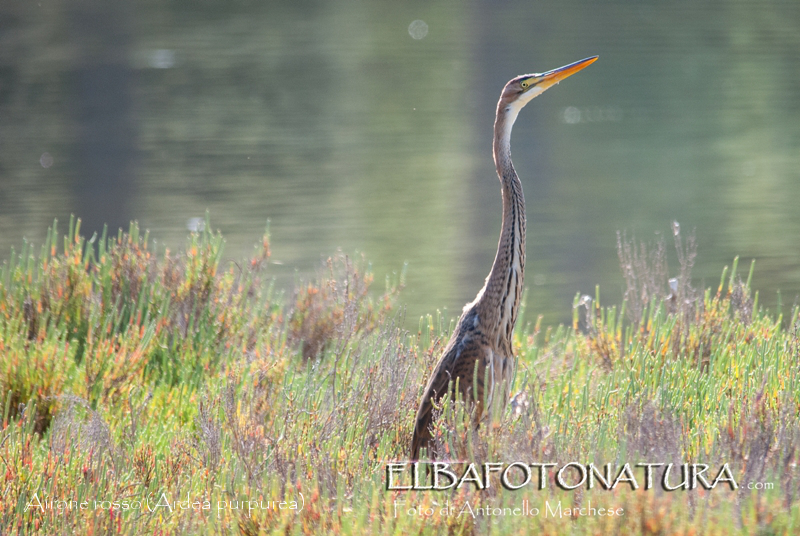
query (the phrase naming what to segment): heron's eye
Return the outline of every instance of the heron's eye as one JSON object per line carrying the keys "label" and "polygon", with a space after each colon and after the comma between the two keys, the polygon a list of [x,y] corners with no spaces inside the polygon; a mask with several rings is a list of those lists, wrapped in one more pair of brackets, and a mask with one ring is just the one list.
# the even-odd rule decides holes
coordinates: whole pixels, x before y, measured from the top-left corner
{"label": "heron's eye", "polygon": [[527,81],[523,81],[521,82],[521,86],[523,89],[527,89],[529,85],[529,82]]}

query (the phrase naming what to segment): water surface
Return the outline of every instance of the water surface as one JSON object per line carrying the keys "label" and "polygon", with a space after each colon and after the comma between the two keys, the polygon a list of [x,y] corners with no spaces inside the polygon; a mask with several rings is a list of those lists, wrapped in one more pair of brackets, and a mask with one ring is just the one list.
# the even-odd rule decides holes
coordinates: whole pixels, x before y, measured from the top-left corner
{"label": "water surface", "polygon": [[760,303],[776,309],[779,290],[785,312],[800,292],[800,127],[800,3],[772,1],[580,2],[576,1],[298,2],[138,1],[123,9],[99,1],[77,8],[57,3],[21,3],[0,7],[0,255],[0,260],[26,238],[39,245],[52,219],[80,215],[91,229],[137,219],[160,243],[179,248],[187,234],[187,222],[210,211],[211,223],[227,237],[226,257],[237,261],[249,253],[270,220],[275,275],[282,286],[313,273],[323,258],[338,250],[367,255],[379,281],[406,266],[408,318],[446,309],[451,316],[475,296],[491,266],[500,225],[499,185],[491,159],[491,131],[496,100],[506,80],[521,73],[547,70],[597,53],[601,60],[531,103],[520,115],[512,140],[514,162],[523,182],[528,205],[528,318],[541,313],[549,324],[569,319],[575,293],[591,293],[598,284],[605,303],[618,302],[624,289],[615,249],[617,229],[650,241],[678,220],[684,233],[696,231],[698,246],[696,284],[715,285],[723,266],[739,254],[744,265],[757,258],[754,286],[761,291]]}

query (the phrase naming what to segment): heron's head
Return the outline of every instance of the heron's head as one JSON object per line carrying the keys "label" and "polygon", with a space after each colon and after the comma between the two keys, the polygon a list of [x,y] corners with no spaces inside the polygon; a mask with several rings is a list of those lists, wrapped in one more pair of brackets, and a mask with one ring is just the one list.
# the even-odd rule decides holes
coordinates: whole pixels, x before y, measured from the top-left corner
{"label": "heron's head", "polygon": [[509,81],[503,89],[498,106],[498,111],[504,110],[515,118],[517,113],[531,100],[562,80],[581,70],[597,60],[599,56],[593,56],[541,74],[528,74],[519,76]]}

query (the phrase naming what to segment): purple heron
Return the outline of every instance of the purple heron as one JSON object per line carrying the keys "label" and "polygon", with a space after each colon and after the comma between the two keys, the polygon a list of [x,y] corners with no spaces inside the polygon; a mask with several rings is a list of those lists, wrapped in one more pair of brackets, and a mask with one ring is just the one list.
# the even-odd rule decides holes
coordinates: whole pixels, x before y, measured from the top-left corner
{"label": "purple heron", "polygon": [[501,232],[494,263],[483,287],[472,302],[465,306],[450,339],[428,381],[418,410],[411,445],[411,458],[417,460],[422,449],[431,447],[432,408],[449,390],[454,396],[457,392],[466,400],[472,399],[476,406],[476,422],[497,403],[501,409],[507,403],[515,367],[512,343],[524,278],[526,225],[525,202],[521,182],[511,161],[510,142],[512,127],[521,109],[535,97],[559,82],[593,63],[598,57],[594,56],[544,73],[521,75],[509,81],[503,89],[498,103],[494,125],[493,156],[501,187],[503,212]]}

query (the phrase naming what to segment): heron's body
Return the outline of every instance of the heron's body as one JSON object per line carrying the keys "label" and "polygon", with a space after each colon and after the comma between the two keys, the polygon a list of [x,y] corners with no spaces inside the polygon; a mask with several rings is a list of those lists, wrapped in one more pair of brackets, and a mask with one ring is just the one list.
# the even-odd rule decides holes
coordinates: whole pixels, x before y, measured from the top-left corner
{"label": "heron's body", "polygon": [[433,404],[441,399],[448,391],[455,392],[456,385],[464,400],[473,400],[476,405],[476,419],[498,403],[503,408],[508,399],[515,366],[512,343],[524,278],[526,225],[525,202],[520,180],[513,166],[510,153],[510,137],[513,124],[519,112],[528,102],[554,84],[595,61],[595,56],[543,74],[525,75],[513,79],[506,84],[499,100],[494,128],[493,155],[501,187],[503,208],[502,227],[495,260],[484,285],[473,302],[466,305],[451,337],[426,386],[417,415],[411,446],[412,459],[418,459],[421,449],[430,447]]}

